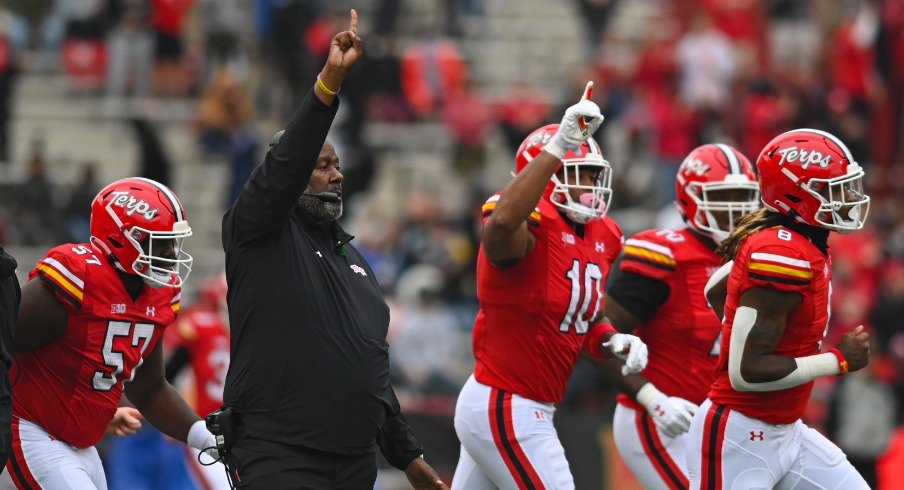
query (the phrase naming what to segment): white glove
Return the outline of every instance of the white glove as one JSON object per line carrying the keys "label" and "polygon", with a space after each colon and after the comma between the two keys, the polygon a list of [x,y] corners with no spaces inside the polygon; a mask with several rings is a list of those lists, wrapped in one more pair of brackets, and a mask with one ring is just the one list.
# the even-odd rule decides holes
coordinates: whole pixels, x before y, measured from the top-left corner
{"label": "white glove", "polygon": [[623,375],[640,372],[646,367],[648,359],[648,350],[646,344],[639,338],[633,335],[620,333],[614,333],[608,341],[603,343],[602,346],[608,347],[615,356],[626,361],[621,370]]}
{"label": "white glove", "polygon": [[[566,151],[578,148],[582,142],[586,141],[598,129],[604,118],[597,104],[589,100],[584,99],[567,109],[557,131],[550,141],[545,145],[544,150],[560,159],[564,157]],[[586,123],[585,127],[581,128],[581,122],[582,117]]]}
{"label": "white glove", "polygon": [[206,454],[216,460],[220,458],[217,448],[216,438],[207,428],[204,420],[197,420],[191,427],[187,437],[187,441],[188,445]]}
{"label": "white glove", "polygon": [[645,407],[652,417],[658,429],[667,437],[673,438],[687,432],[698,406],[691,402],[679,397],[670,397],[661,392],[651,383],[646,383],[638,392],[635,398],[639,403]]}

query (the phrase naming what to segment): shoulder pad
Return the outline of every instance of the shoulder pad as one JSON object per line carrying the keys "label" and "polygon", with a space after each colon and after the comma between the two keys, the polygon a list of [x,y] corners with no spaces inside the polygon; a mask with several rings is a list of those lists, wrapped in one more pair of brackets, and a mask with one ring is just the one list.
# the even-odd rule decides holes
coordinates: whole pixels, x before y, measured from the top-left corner
{"label": "shoulder pad", "polygon": [[806,238],[790,230],[780,227],[759,230],[748,237],[739,250],[739,254],[746,264],[746,274],[750,281],[758,286],[768,287],[785,291],[792,291],[802,289],[809,285],[814,275],[813,265],[814,259],[819,259],[811,254],[816,249]]}
{"label": "shoulder pad", "polygon": [[87,260],[98,260],[93,249],[83,244],[64,244],[49,250],[45,256],[37,262],[36,267],[29,273],[29,279],[39,275],[43,282],[51,288],[56,294],[61,299],[79,309],[84,298],[85,282],[87,275]]}
{"label": "shoulder pad", "polygon": [[[497,192],[486,200],[482,207],[482,221],[485,222],[489,218],[496,206],[502,194],[501,192]],[[536,226],[540,224],[542,220],[542,214],[539,206],[534,209],[529,216],[527,220],[529,225]]]}
{"label": "shoulder pad", "polygon": [[623,259],[620,266],[621,270],[659,279],[669,276],[675,269],[677,265],[671,242],[667,238],[672,232],[665,230],[654,230],[642,231],[626,241],[623,250]]}

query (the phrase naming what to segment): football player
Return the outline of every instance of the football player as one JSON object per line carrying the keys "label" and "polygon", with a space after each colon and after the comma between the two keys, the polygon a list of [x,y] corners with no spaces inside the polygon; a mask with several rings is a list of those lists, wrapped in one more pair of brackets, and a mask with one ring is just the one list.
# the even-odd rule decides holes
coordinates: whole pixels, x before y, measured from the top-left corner
{"label": "football player", "polygon": [[611,196],[609,166],[591,135],[603,120],[598,107],[586,98],[567,110],[561,123],[540,127],[525,139],[516,155],[516,176],[501,193],[494,195],[483,205],[484,221],[477,267],[477,283],[480,308],[474,324],[473,347],[476,360],[475,371],[463,387],[457,402],[454,423],[461,445],[460,458],[453,479],[452,489],[574,488],[573,478],[553,424],[554,403],[563,399],[566,382],[583,348],[598,357],[615,353],[626,359],[625,371],[639,371],[646,363],[646,347],[637,337],[618,333],[600,321],[603,288],[610,265],[622,247],[622,233],[614,221],[604,215]]}
{"label": "football player", "polygon": [[652,229],[640,232],[626,241],[619,267],[606,291],[608,296],[604,313],[616,329],[622,332],[635,332],[649,347],[650,362],[642,374],[623,376],[611,366],[604,368],[605,378],[621,390],[612,425],[618,453],[646,489],[688,488],[685,452],[687,431],[697,406],[704,401],[712,381],[712,374],[719,352],[720,322],[710,309],[704,296],[704,284],[723,261],[714,250],[732,231],[737,219],[759,208],[759,193],[752,165],[737,149],[724,144],[706,144],[691,151],[680,165],[676,179],[676,202],[687,227],[677,230]]}
{"label": "football player", "polygon": [[800,420],[816,378],[842,374],[862,369],[869,361],[868,335],[860,325],[846,333],[835,347],[821,349],[829,317],[832,266],[827,241],[830,232],[850,233],[863,227],[871,200],[861,189],[864,172],[843,142],[833,135],[816,129],[796,129],[777,136],[761,151],[756,163],[764,208],[743,218],[732,234],[721,244],[717,252],[734,262],[728,274],[721,345],[713,386],[690,425],[687,460],[692,488],[810,488],[867,489],[867,485],[837,446]]}
{"label": "football player", "polygon": [[13,453],[0,477],[2,488],[107,488],[104,471],[94,445],[100,440],[117,409],[123,391],[151,424],[170,436],[216,456],[215,438],[174,388],[164,380],[161,337],[166,326],[173,322],[180,307],[181,287],[191,268],[192,258],[182,248],[183,240],[192,234],[182,204],[170,189],[150,179],[128,178],[113,182],[100,191],[92,203],[90,243],[60,245],[49,250],[33,269],[23,290],[14,347],[16,354],[10,376],[16,381],[13,408]]}

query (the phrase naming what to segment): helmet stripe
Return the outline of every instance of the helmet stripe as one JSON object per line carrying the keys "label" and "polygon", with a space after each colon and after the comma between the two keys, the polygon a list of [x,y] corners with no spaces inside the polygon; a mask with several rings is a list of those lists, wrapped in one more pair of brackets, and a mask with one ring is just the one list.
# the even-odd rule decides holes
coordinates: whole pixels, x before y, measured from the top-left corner
{"label": "helmet stripe", "polygon": [[715,145],[723,152],[728,162],[730,174],[740,174],[742,173],[740,164],[736,155],[732,148],[724,144],[719,143]]}
{"label": "helmet stripe", "polygon": [[176,216],[176,221],[184,221],[183,211],[181,203],[175,195],[169,188],[162,184],[153,180],[141,177],[133,177],[136,179],[147,183],[154,186],[163,193],[170,202],[171,206],[174,208],[174,212]]}

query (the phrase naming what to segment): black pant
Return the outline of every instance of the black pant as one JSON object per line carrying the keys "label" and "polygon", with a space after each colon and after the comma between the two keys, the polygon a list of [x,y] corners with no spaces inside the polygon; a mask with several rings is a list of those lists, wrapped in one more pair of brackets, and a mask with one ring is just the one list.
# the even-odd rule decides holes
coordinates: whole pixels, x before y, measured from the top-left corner
{"label": "black pant", "polygon": [[322,452],[298,446],[288,445],[254,438],[240,438],[231,449],[229,461],[236,469],[239,477],[236,488],[247,489],[294,489],[317,490],[325,489],[369,490],[373,489],[377,471],[375,454],[347,455]]}

